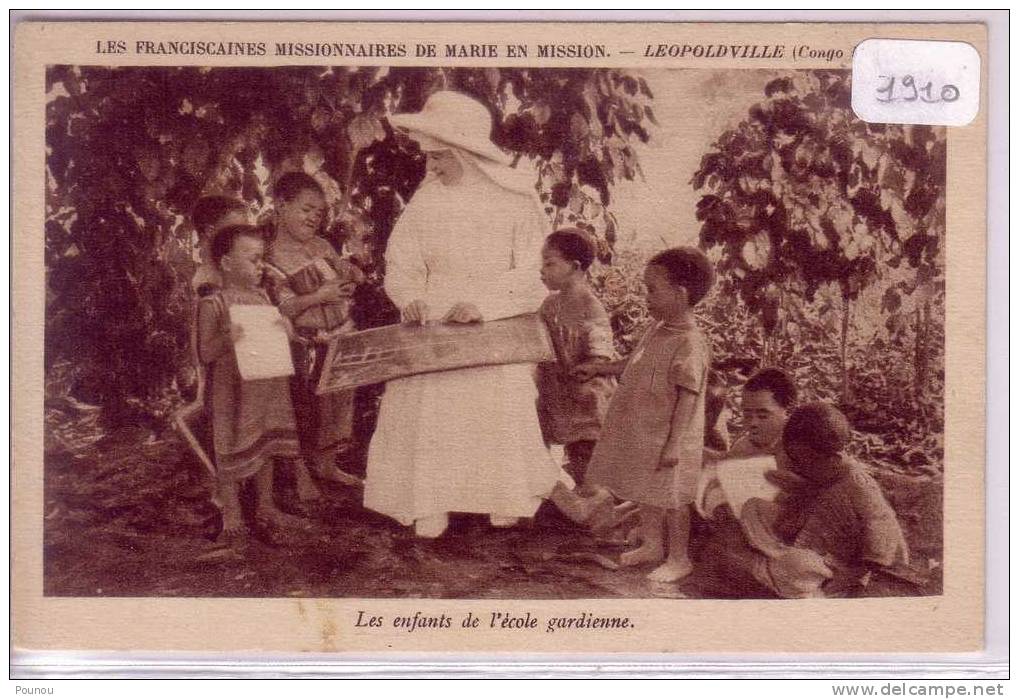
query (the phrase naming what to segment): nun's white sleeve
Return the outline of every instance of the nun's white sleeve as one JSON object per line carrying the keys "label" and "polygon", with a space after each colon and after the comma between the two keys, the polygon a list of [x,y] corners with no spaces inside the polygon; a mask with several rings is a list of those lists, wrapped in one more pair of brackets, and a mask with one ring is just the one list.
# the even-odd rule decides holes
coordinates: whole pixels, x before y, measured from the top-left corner
{"label": "nun's white sleeve", "polygon": [[506,272],[490,280],[494,293],[483,294],[478,307],[484,320],[494,320],[537,311],[548,293],[540,279],[541,252],[546,234],[547,222],[540,212],[536,203],[527,200],[520,213],[511,223],[511,247],[508,268]]}
{"label": "nun's white sleeve", "polygon": [[421,222],[415,212],[415,206],[411,204],[404,209],[396,223],[388,240],[385,256],[385,274],[384,287],[391,300],[401,309],[418,299],[425,299],[428,277],[428,271],[422,255],[419,238]]}

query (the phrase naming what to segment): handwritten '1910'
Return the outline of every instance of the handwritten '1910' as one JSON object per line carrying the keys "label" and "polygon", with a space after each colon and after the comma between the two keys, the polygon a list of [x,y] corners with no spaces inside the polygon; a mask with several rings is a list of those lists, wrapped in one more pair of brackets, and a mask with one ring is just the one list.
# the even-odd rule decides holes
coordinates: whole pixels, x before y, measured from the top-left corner
{"label": "handwritten '1910'", "polygon": [[881,102],[913,102],[918,100],[929,103],[946,102],[954,102],[960,98],[960,89],[952,84],[945,84],[941,86],[939,95],[934,94],[935,89],[932,81],[928,81],[922,87],[918,87],[913,75],[900,76],[880,76],[887,81],[884,86],[877,89],[877,100]]}

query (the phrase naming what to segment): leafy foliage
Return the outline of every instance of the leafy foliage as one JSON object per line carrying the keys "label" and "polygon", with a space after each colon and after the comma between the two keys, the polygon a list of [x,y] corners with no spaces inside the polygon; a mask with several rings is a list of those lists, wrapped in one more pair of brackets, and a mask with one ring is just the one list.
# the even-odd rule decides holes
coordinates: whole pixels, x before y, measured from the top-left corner
{"label": "leafy foliage", "polygon": [[770,81],[764,88],[765,99],[750,108],[745,119],[719,137],[712,151],[705,154],[691,184],[708,192],[698,201],[696,218],[702,222],[700,241],[705,248],[719,250],[718,263],[724,289],[738,296],[761,322],[768,342],[785,331],[805,302],[812,303],[821,289],[836,291],[838,302],[830,308],[842,318],[843,401],[849,398],[847,351],[853,304],[871,287],[881,287],[880,305],[889,334],[900,334],[911,321],[918,339],[912,361],[916,366],[914,392],[922,394],[933,358],[931,302],[943,293],[943,258],[946,148],[944,130],[921,126],[866,124],[851,112],[849,74],[843,71],[804,71]]}
{"label": "leafy foliage", "polygon": [[[539,161],[540,184],[550,215],[558,217],[566,206],[570,220],[598,236],[602,259],[610,259],[616,224],[609,211],[612,184],[640,172],[631,140],[647,140],[651,93],[644,81],[617,70],[579,70],[297,67],[263,68],[126,68],[52,65],[47,72],[47,367],[66,359],[74,365],[73,391],[82,399],[103,405],[114,421],[167,411],[179,385],[187,383],[188,325],[192,302],[187,281],[193,269],[189,212],[200,195],[214,193],[240,196],[264,217],[270,215],[270,183],[284,170],[305,169],[322,183],[333,211],[326,236],[338,245],[360,228],[367,229],[367,245],[376,263],[374,281],[382,279],[381,261],[389,231],[423,176],[423,157],[413,142],[394,133],[385,118],[389,113],[418,110],[435,89],[456,89],[473,95],[488,106],[494,118],[493,140],[511,153]],[[384,319],[386,307],[377,293],[361,306],[360,319],[368,325]]]}

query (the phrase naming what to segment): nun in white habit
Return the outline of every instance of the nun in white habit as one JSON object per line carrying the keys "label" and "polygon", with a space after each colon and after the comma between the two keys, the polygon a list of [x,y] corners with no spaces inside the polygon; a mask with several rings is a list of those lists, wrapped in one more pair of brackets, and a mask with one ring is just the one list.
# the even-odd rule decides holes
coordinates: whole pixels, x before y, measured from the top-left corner
{"label": "nun in white habit", "polygon": [[[490,141],[491,117],[485,106],[458,92],[444,91],[433,94],[419,113],[392,116],[389,121],[419,143],[427,157],[427,176],[396,223],[387,245],[385,290],[408,322],[442,321],[462,323],[493,320],[536,311],[546,292],[539,279],[541,249],[548,225],[535,193],[536,175],[532,168],[510,169],[507,157]],[[511,364],[431,373],[390,381],[383,396],[378,423],[369,449],[364,505],[414,528],[419,537],[439,537],[447,527],[449,512],[486,513],[494,526],[511,526],[518,518],[532,516],[562,473],[543,444],[537,417],[532,364]]]}

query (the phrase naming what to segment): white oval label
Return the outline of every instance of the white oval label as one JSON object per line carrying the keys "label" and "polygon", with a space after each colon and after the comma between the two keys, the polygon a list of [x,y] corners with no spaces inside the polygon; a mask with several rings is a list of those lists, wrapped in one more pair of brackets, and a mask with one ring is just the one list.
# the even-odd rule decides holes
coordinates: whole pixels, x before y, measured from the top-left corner
{"label": "white oval label", "polygon": [[858,117],[866,122],[960,126],[970,123],[978,114],[980,99],[980,55],[972,45],[962,42],[870,39],[860,43],[854,50],[852,73],[852,107]]}

